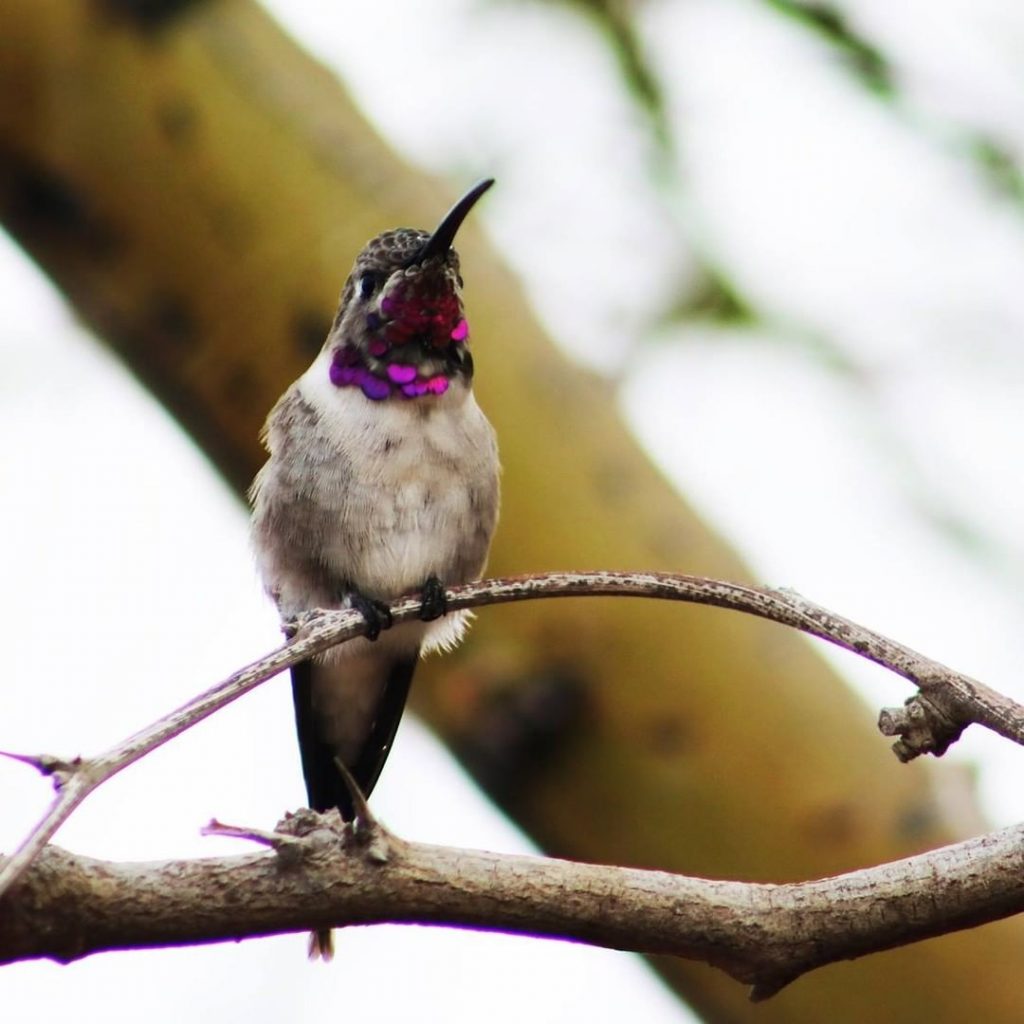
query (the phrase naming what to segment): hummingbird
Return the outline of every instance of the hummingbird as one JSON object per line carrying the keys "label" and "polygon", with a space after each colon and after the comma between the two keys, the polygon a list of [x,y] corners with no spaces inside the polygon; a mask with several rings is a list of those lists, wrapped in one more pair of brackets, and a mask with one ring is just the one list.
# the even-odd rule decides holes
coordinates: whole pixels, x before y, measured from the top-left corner
{"label": "hummingbird", "polygon": [[[458,256],[452,245],[462,221],[494,180],[485,179],[463,194],[432,233],[404,227],[371,239],[356,257],[324,346],[308,370],[288,388],[269,414],[262,437],[270,456],[251,486],[253,544],[262,581],[286,625],[312,609],[357,608],[367,621],[366,634],[291,668],[291,679],[298,741],[309,806],[320,813],[336,807],[346,822],[355,818],[353,799],[335,761],[341,761],[364,796],[371,793],[392,746],[420,654],[457,645],[468,625],[468,612],[447,613],[444,587],[480,578],[498,516],[499,472],[496,437],[472,392],[473,368]],[[392,626],[387,603],[414,593],[422,596],[421,620]],[[310,941],[310,958],[331,959],[330,931],[318,931]]]}

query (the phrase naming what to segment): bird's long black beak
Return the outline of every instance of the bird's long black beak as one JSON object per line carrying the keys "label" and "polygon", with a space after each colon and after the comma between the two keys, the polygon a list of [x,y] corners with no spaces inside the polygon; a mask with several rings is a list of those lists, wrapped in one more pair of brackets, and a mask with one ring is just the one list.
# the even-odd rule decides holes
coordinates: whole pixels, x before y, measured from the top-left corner
{"label": "bird's long black beak", "polygon": [[451,247],[458,229],[476,202],[494,183],[494,178],[489,178],[481,181],[475,185],[460,198],[448,212],[422,248],[411,262],[412,264],[421,263],[434,256],[446,254]]}

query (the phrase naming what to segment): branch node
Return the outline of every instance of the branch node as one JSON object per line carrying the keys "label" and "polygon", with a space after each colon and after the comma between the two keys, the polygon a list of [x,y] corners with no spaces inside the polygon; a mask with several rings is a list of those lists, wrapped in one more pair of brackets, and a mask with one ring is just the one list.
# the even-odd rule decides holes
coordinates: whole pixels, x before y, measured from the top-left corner
{"label": "branch node", "polygon": [[308,808],[301,808],[293,812],[287,812],[275,827],[275,832],[301,839],[308,839],[319,845],[336,846],[344,844],[348,825],[342,819],[336,809],[321,813]]}
{"label": "branch node", "polygon": [[391,855],[391,836],[371,811],[365,796],[349,770],[340,758],[335,757],[334,762],[351,796],[355,813],[355,817],[351,825],[353,837],[369,861],[379,864],[387,864]]}
{"label": "branch node", "polygon": [[378,865],[385,865],[391,860],[392,852],[391,834],[375,819],[372,825],[367,826],[364,822],[355,834],[357,839],[368,861]]}
{"label": "branch node", "polygon": [[883,708],[879,714],[878,727],[883,735],[901,737],[891,748],[901,762],[906,763],[923,754],[931,754],[937,757],[942,756],[953,743],[957,741],[968,723],[960,720],[934,698],[920,692],[907,699],[903,707]]}

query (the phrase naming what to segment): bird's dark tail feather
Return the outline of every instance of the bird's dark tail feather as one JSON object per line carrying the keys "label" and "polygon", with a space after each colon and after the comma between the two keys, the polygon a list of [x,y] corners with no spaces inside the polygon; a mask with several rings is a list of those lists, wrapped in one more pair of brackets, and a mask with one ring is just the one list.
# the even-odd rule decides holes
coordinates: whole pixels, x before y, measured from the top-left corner
{"label": "bird's dark tail feather", "polygon": [[[355,816],[352,797],[336,765],[334,748],[319,737],[312,702],[312,662],[307,661],[294,666],[291,671],[296,724],[303,771],[310,808],[320,813],[336,807],[345,821],[351,821]],[[391,748],[404,708],[418,657],[418,650],[391,663],[372,727],[357,757],[347,766],[363,795],[368,797],[374,788]],[[309,958],[329,961],[334,956],[330,929],[313,931],[309,945]]]}
{"label": "bird's dark tail feather", "polygon": [[[320,813],[336,807],[344,820],[351,821],[355,814],[351,796],[334,762],[335,752],[331,745],[322,740],[319,734],[312,705],[312,663],[307,661],[292,667],[292,683],[297,732],[304,776],[310,808]],[[347,766],[362,793],[368,797],[374,788],[391,748],[404,708],[418,657],[417,651],[397,659],[390,665],[374,721],[357,757]]]}

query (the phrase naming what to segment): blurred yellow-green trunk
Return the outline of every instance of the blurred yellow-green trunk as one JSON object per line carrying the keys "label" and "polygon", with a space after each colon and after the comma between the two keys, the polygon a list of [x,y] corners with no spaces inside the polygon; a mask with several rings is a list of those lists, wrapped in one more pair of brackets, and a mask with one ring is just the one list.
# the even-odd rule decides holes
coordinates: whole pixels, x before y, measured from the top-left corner
{"label": "blurred yellow-green trunk", "polygon": [[[366,125],[334,78],[300,51],[248,0],[166,5],[167,17],[149,25],[119,13],[130,5],[81,0],[8,0],[0,9],[0,211],[5,225],[61,287],[82,316],[175,415],[240,494],[261,462],[258,430],[271,403],[320,347],[353,254],[370,235],[399,224],[430,226],[456,193],[401,164]],[[797,880],[885,860],[953,839],[964,825],[943,820],[932,791],[937,775],[925,765],[899,766],[873,727],[874,713],[853,697],[804,640],[778,627],[718,611],[632,601],[586,600],[487,610],[460,654],[432,664],[415,687],[415,707],[466,761],[522,826],[550,851],[580,858],[740,879]],[[498,429],[505,468],[503,514],[490,568],[497,574],[553,568],[656,568],[741,578],[745,570],[651,466],[617,418],[611,389],[561,356],[539,329],[517,285],[470,223],[460,236],[482,403]],[[1011,921],[820,972],[765,1005],[751,1007],[742,988],[706,967],[664,960],[658,968],[712,1021],[1017,1021],[1021,1014],[1017,964],[1024,958],[1024,930]]]}

